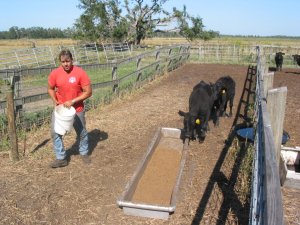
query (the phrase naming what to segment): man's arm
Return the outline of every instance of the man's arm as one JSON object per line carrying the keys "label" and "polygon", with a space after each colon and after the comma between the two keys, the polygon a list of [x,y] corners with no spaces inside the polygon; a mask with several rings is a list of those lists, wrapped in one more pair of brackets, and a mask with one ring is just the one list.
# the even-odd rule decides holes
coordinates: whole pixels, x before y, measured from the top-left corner
{"label": "man's arm", "polygon": [[69,108],[70,107],[76,103],[76,102],[83,101],[88,98],[92,95],[92,90],[91,85],[85,85],[87,86],[83,86],[82,89],[83,90],[81,94],[82,95],[80,95],[73,99],[65,102],[64,105],[64,106]]}
{"label": "man's arm", "polygon": [[48,93],[50,96],[54,104],[54,106],[58,105],[58,103],[55,92],[55,87],[53,87],[48,84]]}

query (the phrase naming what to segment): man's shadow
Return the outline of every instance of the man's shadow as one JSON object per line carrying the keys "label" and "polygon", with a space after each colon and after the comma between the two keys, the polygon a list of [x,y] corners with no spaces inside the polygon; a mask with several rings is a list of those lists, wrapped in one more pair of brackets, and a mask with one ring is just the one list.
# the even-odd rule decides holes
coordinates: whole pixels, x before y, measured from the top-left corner
{"label": "man's shadow", "polygon": [[[108,138],[108,134],[104,131],[100,131],[99,129],[94,129],[88,133],[89,143],[89,153],[87,154],[91,155],[95,149],[99,141],[100,142],[105,140]],[[79,153],[79,142],[78,138],[77,138],[75,143],[71,146],[71,148],[67,150],[67,155],[68,161],[72,155],[78,155]]]}

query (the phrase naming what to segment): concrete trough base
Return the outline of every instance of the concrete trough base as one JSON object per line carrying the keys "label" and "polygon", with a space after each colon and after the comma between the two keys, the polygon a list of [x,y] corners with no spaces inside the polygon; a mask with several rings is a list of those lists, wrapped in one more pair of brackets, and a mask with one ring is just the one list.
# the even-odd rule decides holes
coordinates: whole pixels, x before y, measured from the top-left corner
{"label": "concrete trough base", "polygon": [[[168,220],[170,215],[175,212],[177,195],[178,194],[180,182],[185,162],[188,143],[187,140],[184,144],[181,138],[181,130],[174,128],[159,128],[155,134],[149,145],[146,153],[140,162],[131,179],[127,184],[124,191],[121,196],[117,201],[118,206],[123,209],[124,214],[128,215],[167,220]],[[171,192],[167,203],[158,203],[149,201],[146,197],[145,200],[135,197],[137,192],[147,195],[147,190],[144,194],[139,188],[144,177],[147,173],[151,164],[156,159],[154,155],[155,155],[162,145],[170,151],[180,152],[181,157],[178,163],[178,167],[176,167],[174,183],[171,189]],[[162,174],[167,174],[165,173],[160,173],[160,171],[157,171],[156,177]],[[155,187],[152,189],[159,190]],[[157,183],[155,181],[151,183]]]}
{"label": "concrete trough base", "polygon": [[137,216],[151,218],[157,219],[168,220],[169,218],[169,213],[171,212],[166,211],[152,210],[148,208],[148,209],[137,208],[133,207],[129,207],[123,206],[123,211],[126,215]]}
{"label": "concrete trough base", "polygon": [[286,179],[284,182],[284,186],[287,187],[293,188],[300,189],[300,173],[299,169],[300,159],[300,148],[298,147],[294,148],[286,147],[282,147],[281,149],[281,153],[286,165],[287,174],[286,175]]}

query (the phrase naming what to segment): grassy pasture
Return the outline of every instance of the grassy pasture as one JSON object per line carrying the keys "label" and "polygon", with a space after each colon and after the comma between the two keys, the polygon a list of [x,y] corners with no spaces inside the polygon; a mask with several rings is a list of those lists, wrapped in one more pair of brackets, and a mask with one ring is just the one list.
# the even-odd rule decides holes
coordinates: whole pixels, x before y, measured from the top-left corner
{"label": "grassy pasture", "polygon": [[[280,38],[272,37],[274,38],[260,37],[221,37],[208,41],[196,41],[189,44],[195,45],[204,44],[216,44],[223,45],[221,44],[240,45],[269,45],[284,46],[295,47],[299,46],[300,48],[300,37],[296,39],[288,38]],[[166,45],[170,44],[189,43],[188,41],[183,38],[151,38],[144,40],[142,43],[146,45]]]}
{"label": "grassy pasture", "polygon": [[[295,47],[300,46],[300,36],[298,39],[286,38],[279,38],[273,37],[275,38],[257,37],[222,37],[207,41],[199,41],[190,43],[194,45],[203,44],[233,44],[240,45],[244,44],[257,45],[267,45],[286,46]],[[35,43],[35,47],[50,46],[57,46],[64,45],[64,46],[80,44],[80,41],[69,39],[20,39],[18,40],[0,40],[0,52],[5,52],[20,49],[31,48]],[[182,38],[149,38],[142,41],[142,45],[147,45],[151,46],[156,45],[164,45],[189,43],[186,39]]]}
{"label": "grassy pasture", "polygon": [[79,42],[71,39],[21,39],[17,40],[0,40],[0,52],[6,52],[14,50],[30,48],[34,46],[32,45],[35,44],[35,47],[48,46],[70,45],[74,45],[79,44]]}

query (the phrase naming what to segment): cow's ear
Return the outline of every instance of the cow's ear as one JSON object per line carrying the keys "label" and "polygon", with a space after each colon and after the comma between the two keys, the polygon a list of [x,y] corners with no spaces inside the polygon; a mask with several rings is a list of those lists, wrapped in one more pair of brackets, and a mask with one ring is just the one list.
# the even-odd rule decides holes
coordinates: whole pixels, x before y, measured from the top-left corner
{"label": "cow's ear", "polygon": [[178,112],[179,115],[184,117],[186,114],[186,113],[180,110]]}

